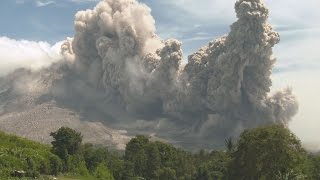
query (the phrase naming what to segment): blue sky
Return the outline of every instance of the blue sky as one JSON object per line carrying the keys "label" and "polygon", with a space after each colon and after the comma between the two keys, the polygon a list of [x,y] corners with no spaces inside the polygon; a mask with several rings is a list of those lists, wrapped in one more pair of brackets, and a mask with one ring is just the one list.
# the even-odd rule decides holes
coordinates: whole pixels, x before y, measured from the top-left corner
{"label": "blue sky", "polygon": [[[281,43],[274,48],[275,55],[278,59],[273,76],[274,81],[273,89],[278,89],[288,85],[292,87],[300,103],[300,112],[289,126],[306,144],[319,143],[320,131],[320,121],[318,114],[318,110],[320,99],[320,55],[319,51],[320,43],[320,0],[315,0],[264,0],[270,10],[270,21],[281,36]],[[2,71],[25,64],[35,67],[41,66],[45,58],[47,64],[59,58],[55,53],[59,48],[61,41],[73,35],[73,23],[74,15],[77,11],[94,7],[97,2],[96,0],[0,0],[0,70]],[[156,20],[157,34],[162,38],[175,38],[183,42],[183,47],[185,58],[190,54],[217,37],[228,33],[230,24],[236,20],[233,8],[235,0],[139,0],[148,5],[152,10],[152,14]],[[10,51],[15,53],[6,53]]]}
{"label": "blue sky", "polygon": [[[51,3],[46,5],[45,1],[46,2],[54,2],[52,1],[46,1],[24,0],[2,0],[0,3],[0,10],[1,14],[0,19],[1,24],[0,33],[1,36],[5,36],[16,39],[24,39],[36,41],[47,41],[51,43],[63,40],[68,36],[72,36],[73,32],[73,21],[75,13],[80,10],[94,7],[97,2],[76,3],[69,1],[63,1],[63,3]],[[38,3],[43,2],[44,4]]]}

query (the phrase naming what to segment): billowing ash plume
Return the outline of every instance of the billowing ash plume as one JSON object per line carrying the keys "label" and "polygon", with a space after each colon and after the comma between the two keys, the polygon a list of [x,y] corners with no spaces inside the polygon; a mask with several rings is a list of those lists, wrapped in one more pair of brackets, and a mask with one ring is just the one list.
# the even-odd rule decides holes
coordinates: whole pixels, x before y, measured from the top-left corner
{"label": "billowing ash plume", "polygon": [[84,74],[90,84],[98,89],[103,89],[106,97],[111,97],[112,103],[120,105],[128,113],[144,119],[150,119],[150,112],[154,112],[152,119],[165,117],[167,122],[182,128],[187,134],[205,139],[213,136],[220,138],[237,134],[242,128],[253,127],[259,124],[275,123],[276,122],[287,123],[297,111],[298,105],[289,88],[272,96],[268,96],[272,83],[270,78],[271,72],[275,59],[272,55],[272,47],[280,41],[279,36],[267,22],[268,11],[261,0],[238,0],[235,5],[238,21],[232,24],[230,33],[226,36],[218,38],[188,57],[188,63],[183,66],[181,43],[173,39],[163,41],[155,35],[154,20],[150,14],[150,8],[133,0],[103,0],[92,10],[81,11],[76,14],[75,25],[76,33],[74,39],[65,43],[62,49],[64,54],[74,58],[74,70],[80,74]]}
{"label": "billowing ash plume", "polygon": [[197,52],[189,56],[187,65],[182,63],[182,56],[181,43],[175,39],[161,40],[155,33],[155,23],[148,7],[134,0],[102,0],[93,10],[79,11],[75,17],[75,29],[76,33],[73,39],[68,39],[62,46],[62,53],[68,61],[69,66],[65,68],[64,78],[58,81],[52,89],[52,95],[67,107],[83,106],[80,111],[86,114],[100,112],[108,125],[125,128],[134,133],[155,133],[159,136],[190,146],[211,147],[220,143],[227,137],[237,135],[242,129],[270,123],[282,123],[286,124],[297,111],[298,107],[296,100],[289,89],[275,93],[269,97],[271,82],[270,76],[275,59],[272,55],[272,47],[280,41],[279,36],[267,22],[268,11],[261,0],[238,0],[235,5],[236,12],[238,19],[231,27],[230,33],[211,42]]}

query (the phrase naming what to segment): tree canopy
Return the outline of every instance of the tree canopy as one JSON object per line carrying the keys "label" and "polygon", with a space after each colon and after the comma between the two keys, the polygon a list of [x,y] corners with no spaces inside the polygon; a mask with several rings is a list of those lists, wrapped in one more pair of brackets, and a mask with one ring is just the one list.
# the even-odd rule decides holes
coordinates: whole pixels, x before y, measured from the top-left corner
{"label": "tree canopy", "polygon": [[82,144],[82,134],[65,126],[50,134],[55,138],[51,147],[16,137],[7,135],[0,132],[0,179],[9,179],[15,175],[16,170],[21,170],[25,172],[27,177],[37,177],[49,175],[57,175],[62,174],[71,175],[77,179],[130,180],[232,180],[270,180],[285,180],[320,179],[320,156],[306,152],[302,147],[300,142],[290,130],[283,126],[279,125],[271,125],[250,129],[243,131],[238,139],[226,138],[226,150],[201,150],[198,152],[190,152],[164,142],[154,141],[147,136],[139,135],[131,139],[128,143],[124,152],[109,149],[105,146],[89,144]]}
{"label": "tree canopy", "polygon": [[282,125],[272,125],[270,126],[258,127],[258,128],[246,130],[241,134],[235,151],[232,155],[233,158],[230,169],[230,179],[248,180],[263,179],[276,179],[279,174],[286,174],[294,172],[295,174],[300,175],[304,173],[304,166],[306,162],[306,154],[299,141],[295,135]]}
{"label": "tree canopy", "polygon": [[66,127],[62,127],[55,132],[50,133],[50,136],[52,136],[54,140],[51,142],[53,149],[53,150],[60,158],[65,159],[66,159],[67,155],[74,155],[80,148],[82,141],[82,137],[81,133],[74,130],[70,128]]}

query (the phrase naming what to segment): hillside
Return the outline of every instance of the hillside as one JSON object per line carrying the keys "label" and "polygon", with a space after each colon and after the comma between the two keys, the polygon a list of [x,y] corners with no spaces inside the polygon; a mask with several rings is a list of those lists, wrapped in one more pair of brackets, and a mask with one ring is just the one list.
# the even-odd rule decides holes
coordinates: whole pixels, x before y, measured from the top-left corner
{"label": "hillside", "polygon": [[49,150],[51,150],[50,146],[38,143],[33,141],[18,137],[14,135],[9,135],[0,131],[0,177],[7,177],[13,175],[14,171],[24,171],[26,176],[35,177],[39,176],[41,174],[57,174],[57,164],[61,164],[61,160],[55,155]]}
{"label": "hillside", "polygon": [[[47,180],[58,179],[55,177],[59,176],[58,180],[59,179],[76,179],[80,180],[91,179],[89,180],[98,179],[102,179],[90,174],[85,165],[83,166],[79,164],[75,157],[70,157],[68,164],[68,169],[65,169],[64,160],[60,158],[52,152],[51,146],[16,136],[17,135],[11,135],[0,131],[0,179],[19,179],[23,177],[22,179],[43,179]],[[102,170],[105,175],[109,171],[103,167],[102,166]]]}
{"label": "hillside", "polygon": [[49,134],[63,126],[68,126],[81,132],[84,136],[84,142],[99,144],[105,144],[118,149],[124,149],[125,144],[129,141],[129,137],[124,132],[110,128],[97,119],[88,117],[85,116],[78,111],[60,104],[53,99],[50,99],[50,95],[51,89],[58,80],[62,78],[62,75],[58,68],[62,67],[56,67],[57,69],[50,71],[46,69],[33,73],[31,71],[24,69],[20,69],[5,77],[0,79],[0,130],[11,133],[47,144],[52,141]]}

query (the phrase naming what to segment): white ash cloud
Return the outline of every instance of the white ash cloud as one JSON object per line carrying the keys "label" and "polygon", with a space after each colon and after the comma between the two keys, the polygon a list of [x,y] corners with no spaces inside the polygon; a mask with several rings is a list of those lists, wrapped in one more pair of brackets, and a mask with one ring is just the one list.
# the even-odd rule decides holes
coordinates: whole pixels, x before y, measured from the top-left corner
{"label": "white ash cloud", "polygon": [[93,116],[99,119],[104,119],[107,124],[127,129],[132,133],[150,133],[179,143],[185,146],[208,148],[222,145],[225,138],[238,135],[242,129],[270,123],[288,123],[298,110],[298,104],[290,89],[286,89],[269,96],[272,83],[270,78],[273,66],[276,60],[272,55],[272,47],[280,41],[279,34],[275,32],[267,21],[268,17],[268,10],[261,0],[238,0],[235,5],[238,20],[232,24],[229,34],[212,41],[197,52],[189,56],[187,64],[183,64],[183,54],[180,41],[174,39],[162,40],[156,34],[155,22],[147,6],[134,0],[102,0],[93,10],[79,11],[75,17],[75,36],[63,43],[61,51],[66,60],[67,66],[61,65],[60,71],[64,73],[63,77],[54,83],[49,96],[65,107],[77,109],[84,116]]}
{"label": "white ash cloud", "polygon": [[297,103],[289,88],[269,96],[270,88],[272,84],[270,76],[275,59],[272,55],[272,47],[280,41],[279,34],[275,32],[267,21],[269,12],[261,0],[240,0],[236,2],[235,7],[238,20],[231,25],[230,33],[211,42],[197,52],[189,56],[187,64],[182,64],[183,55],[180,41],[170,39],[165,41],[156,36],[154,22],[148,7],[133,0],[103,0],[92,10],[81,11],[76,14],[75,26],[76,34],[71,46],[63,46],[73,48],[67,52],[74,52],[76,71],[81,74],[85,73],[93,85],[103,88],[108,96],[117,96],[117,103],[123,105],[126,111],[130,113],[140,115],[147,110],[159,111],[158,116],[166,116],[171,121],[189,130],[191,134],[198,135],[203,138],[214,136],[232,136],[241,128],[253,127],[259,124],[276,123],[288,123],[298,110]]}

